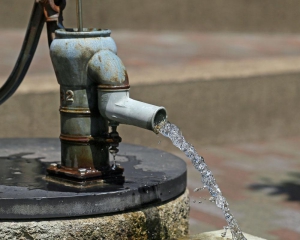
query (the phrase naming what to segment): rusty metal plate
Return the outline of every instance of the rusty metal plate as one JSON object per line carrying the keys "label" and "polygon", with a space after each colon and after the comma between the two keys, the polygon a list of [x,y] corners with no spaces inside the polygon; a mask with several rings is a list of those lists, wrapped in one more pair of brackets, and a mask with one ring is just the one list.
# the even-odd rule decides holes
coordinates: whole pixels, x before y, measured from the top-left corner
{"label": "rusty metal plate", "polygon": [[48,181],[46,177],[46,168],[51,163],[60,162],[60,143],[58,139],[0,139],[0,219],[38,219],[86,216],[106,214],[109,213],[117,213],[154,203],[164,202],[172,199],[178,196],[184,192],[186,187],[186,165],[184,161],[175,156],[165,152],[140,146],[124,144],[120,144],[120,151],[116,159],[125,169],[124,173],[125,179],[124,184],[98,184],[79,187],[75,187],[66,183],[63,185],[59,184],[54,181]]}

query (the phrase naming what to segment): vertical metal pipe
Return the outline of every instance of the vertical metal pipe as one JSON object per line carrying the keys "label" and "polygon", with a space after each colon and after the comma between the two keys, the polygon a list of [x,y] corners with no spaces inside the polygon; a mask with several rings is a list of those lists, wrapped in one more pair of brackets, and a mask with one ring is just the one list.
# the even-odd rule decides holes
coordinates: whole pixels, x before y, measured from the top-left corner
{"label": "vertical metal pipe", "polygon": [[82,14],[82,0],[77,0],[76,4],[77,14],[77,23],[78,31],[81,32],[83,31],[83,27]]}

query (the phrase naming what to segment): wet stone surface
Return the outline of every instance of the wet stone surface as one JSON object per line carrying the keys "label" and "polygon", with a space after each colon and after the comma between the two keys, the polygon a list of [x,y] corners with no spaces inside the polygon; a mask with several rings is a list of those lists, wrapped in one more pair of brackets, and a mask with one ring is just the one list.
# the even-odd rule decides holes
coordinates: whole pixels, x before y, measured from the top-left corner
{"label": "wet stone surface", "polygon": [[75,187],[65,184],[64,185],[53,182],[46,179],[46,168],[52,162],[59,162],[60,156],[59,139],[0,139],[1,152],[0,159],[1,166],[0,173],[0,219],[32,219],[65,217],[84,216],[104,214],[119,212],[140,207],[149,204],[166,202],[178,196],[184,192],[186,187],[186,164],[180,159],[170,154],[161,151],[133,145],[122,144],[120,148],[120,153],[116,158],[116,162],[125,168],[124,177],[125,175],[125,184],[103,184],[85,188]]}

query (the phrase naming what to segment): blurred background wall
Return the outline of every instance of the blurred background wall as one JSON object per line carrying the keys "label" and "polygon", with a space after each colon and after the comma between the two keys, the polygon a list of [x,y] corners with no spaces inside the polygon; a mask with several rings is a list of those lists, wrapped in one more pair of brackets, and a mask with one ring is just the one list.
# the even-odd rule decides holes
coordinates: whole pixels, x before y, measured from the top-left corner
{"label": "blurred background wall", "polygon": [[[228,0],[224,1],[212,0],[83,0],[84,27],[112,28],[114,38],[117,43],[119,55],[127,67],[131,85],[131,96],[139,100],[166,107],[171,121],[180,126],[188,139],[196,144],[219,144],[295,135],[299,134],[300,111],[298,111],[300,82],[300,36],[300,0]],[[57,137],[59,133],[59,92],[48,51],[45,31],[40,41],[34,60],[22,85],[15,95],[0,107],[0,137]],[[23,38],[34,0],[1,0],[0,15],[0,55],[2,59],[0,69],[0,85],[5,81],[15,63]],[[132,127],[120,126],[120,132],[125,136],[123,141],[167,149],[164,145],[157,146],[157,138],[146,131]],[[66,27],[76,27],[76,7],[75,0],[69,0],[64,15]]]}
{"label": "blurred background wall", "polygon": [[[216,0],[140,0],[83,0],[84,14],[84,21],[88,26],[93,27],[120,29],[150,30],[161,31],[165,30],[188,31],[202,31],[215,32],[213,31],[248,32],[281,33],[296,33],[300,32],[300,13],[299,15],[300,3],[298,0],[228,0],[224,1]],[[0,15],[1,28],[26,28],[29,11],[30,12],[33,0],[1,0]],[[76,22],[75,7],[75,0],[67,0],[68,6],[65,12],[66,26],[74,26]]]}

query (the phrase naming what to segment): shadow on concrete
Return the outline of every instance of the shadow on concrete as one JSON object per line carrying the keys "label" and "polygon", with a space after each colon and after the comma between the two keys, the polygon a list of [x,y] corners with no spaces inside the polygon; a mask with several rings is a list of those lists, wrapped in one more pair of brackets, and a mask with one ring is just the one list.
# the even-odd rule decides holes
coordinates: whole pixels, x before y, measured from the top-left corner
{"label": "shadow on concrete", "polygon": [[287,195],[287,201],[291,201],[298,202],[300,203],[300,173],[296,172],[292,172],[288,174],[292,178],[289,180],[284,181],[277,183],[272,182],[269,178],[263,179],[264,183],[259,183],[250,185],[249,188],[250,189],[254,191],[266,190],[268,191],[268,195],[274,196],[275,195]]}

